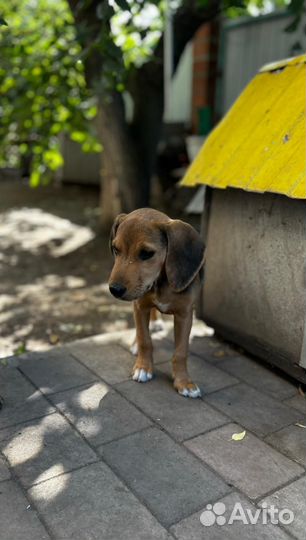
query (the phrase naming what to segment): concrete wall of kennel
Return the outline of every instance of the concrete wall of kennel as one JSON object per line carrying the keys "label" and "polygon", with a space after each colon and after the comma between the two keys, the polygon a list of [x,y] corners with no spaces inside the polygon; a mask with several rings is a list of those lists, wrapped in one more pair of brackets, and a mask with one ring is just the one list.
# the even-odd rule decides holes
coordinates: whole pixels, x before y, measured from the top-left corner
{"label": "concrete wall of kennel", "polygon": [[258,194],[237,189],[221,189],[207,188],[207,193],[203,219],[203,233],[207,249],[204,283],[200,314],[204,320],[223,336],[251,352],[275,365],[306,384],[306,339],[305,335],[306,291],[306,201],[271,193]]}

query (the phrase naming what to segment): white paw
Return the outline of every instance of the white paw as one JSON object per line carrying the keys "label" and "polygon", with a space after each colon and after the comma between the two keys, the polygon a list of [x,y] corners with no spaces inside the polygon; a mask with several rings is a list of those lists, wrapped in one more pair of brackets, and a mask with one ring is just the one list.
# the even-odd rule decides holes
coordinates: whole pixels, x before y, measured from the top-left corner
{"label": "white paw", "polygon": [[152,378],[152,373],[146,371],[145,369],[141,368],[142,369],[136,368],[132,377],[133,380],[139,382],[147,382],[151,380]]}
{"label": "white paw", "polygon": [[130,348],[130,352],[135,356],[137,356],[138,352],[138,347],[137,342],[134,342]]}
{"label": "white paw", "polygon": [[183,389],[178,391],[179,394],[185,397],[196,398],[201,397],[201,391],[200,389],[197,385],[193,388],[183,388]]}

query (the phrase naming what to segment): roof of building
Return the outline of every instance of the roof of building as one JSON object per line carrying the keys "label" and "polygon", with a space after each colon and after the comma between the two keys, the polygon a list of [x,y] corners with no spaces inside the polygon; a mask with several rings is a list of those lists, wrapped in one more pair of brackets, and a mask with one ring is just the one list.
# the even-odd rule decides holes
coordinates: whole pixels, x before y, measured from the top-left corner
{"label": "roof of building", "polygon": [[256,192],[271,192],[283,194],[293,198],[306,199],[306,123],[305,119],[306,97],[306,54],[264,66],[241,94],[226,115],[208,137],[183,179],[182,184],[188,186],[203,184],[218,188],[234,187]]}

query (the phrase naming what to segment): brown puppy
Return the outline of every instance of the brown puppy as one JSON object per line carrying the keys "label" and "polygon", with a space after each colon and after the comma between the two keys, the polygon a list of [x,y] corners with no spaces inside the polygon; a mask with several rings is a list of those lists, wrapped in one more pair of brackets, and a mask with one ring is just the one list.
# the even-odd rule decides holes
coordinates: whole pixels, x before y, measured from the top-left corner
{"label": "brown puppy", "polygon": [[115,258],[114,266],[109,279],[110,292],[117,298],[134,302],[134,312],[138,350],[138,355],[133,370],[133,380],[140,382],[148,382],[152,377],[153,371],[152,344],[149,331],[150,313],[153,308],[157,308],[160,312],[174,315],[175,352],[172,361],[173,367],[174,387],[182,395],[188,397],[200,397],[200,389],[188,377],[187,366],[188,346],[193,314],[193,304],[199,293],[200,273],[204,263],[204,244],[199,234],[188,224],[179,220],[173,220],[161,212],[148,208],[143,208],[127,214],[119,214],[113,225],[110,238],[110,245]]}

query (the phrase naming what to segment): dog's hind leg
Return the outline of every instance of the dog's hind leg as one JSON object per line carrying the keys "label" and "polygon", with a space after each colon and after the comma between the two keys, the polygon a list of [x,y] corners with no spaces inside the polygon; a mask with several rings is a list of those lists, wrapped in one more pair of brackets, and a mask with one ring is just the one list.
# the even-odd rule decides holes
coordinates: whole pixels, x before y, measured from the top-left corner
{"label": "dog's hind leg", "polygon": [[192,325],[193,314],[191,309],[188,313],[182,315],[174,314],[174,326],[175,350],[172,363],[174,383],[174,387],[178,392],[180,394],[186,397],[196,398],[201,396],[201,392],[198,386],[192,382],[188,375],[187,366],[187,362],[189,343],[189,337]]}
{"label": "dog's hind leg", "polygon": [[152,379],[153,373],[153,348],[149,330],[150,316],[150,308],[146,308],[140,307],[136,300],[134,303],[134,314],[136,329],[137,358],[133,368],[132,379],[138,382],[146,382]]}

